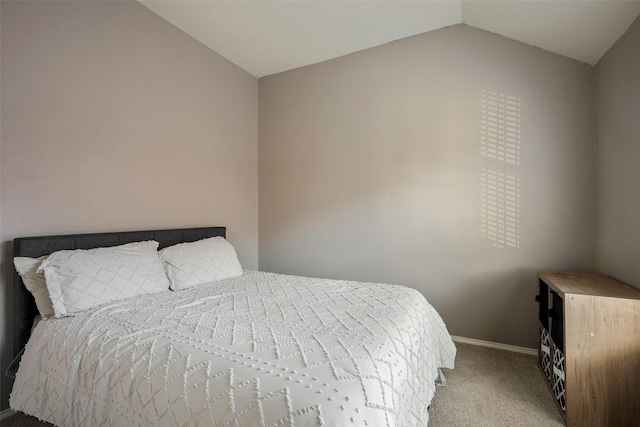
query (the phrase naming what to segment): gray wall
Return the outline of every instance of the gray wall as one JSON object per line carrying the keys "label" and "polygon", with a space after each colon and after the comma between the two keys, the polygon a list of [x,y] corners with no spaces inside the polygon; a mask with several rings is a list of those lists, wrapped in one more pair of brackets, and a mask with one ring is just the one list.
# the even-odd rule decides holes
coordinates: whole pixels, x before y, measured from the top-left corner
{"label": "gray wall", "polygon": [[603,57],[595,67],[595,77],[598,198],[598,234],[597,255],[599,271],[640,289],[640,168],[638,164],[640,157],[640,17]]}
{"label": "gray wall", "polygon": [[530,347],[536,346],[536,269],[593,270],[595,254],[595,186],[593,125],[592,66],[464,25],[457,25],[314,65],[259,79],[259,239],[260,269],[297,274],[405,284],[421,291],[442,315],[453,335]]}
{"label": "gray wall", "polygon": [[[0,337],[3,361],[0,368],[3,373],[11,356],[11,239],[20,236],[212,225],[228,225],[230,237],[244,266],[256,269],[258,261],[257,172],[258,81],[136,2],[1,2],[1,86],[2,94],[0,231],[2,271],[0,289]],[[6,408],[11,382],[2,376],[1,409]]]}

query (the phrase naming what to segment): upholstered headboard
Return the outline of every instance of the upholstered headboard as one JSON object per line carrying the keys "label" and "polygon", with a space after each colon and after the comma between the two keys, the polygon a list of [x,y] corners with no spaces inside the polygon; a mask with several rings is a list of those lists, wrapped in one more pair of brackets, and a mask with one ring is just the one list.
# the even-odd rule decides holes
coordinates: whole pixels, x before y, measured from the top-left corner
{"label": "upholstered headboard", "polygon": [[[49,236],[18,238],[14,239],[14,256],[33,257],[39,257],[59,250],[80,249],[85,249],[114,246],[137,241],[154,240],[159,242],[159,248],[165,247],[184,242],[190,242],[206,238],[218,236],[226,237],[226,227],[206,227],[198,228],[139,231],[85,234]],[[14,334],[14,356],[20,352],[28,340],[33,320],[38,313],[33,297],[25,287],[19,275],[14,270],[14,317],[15,321]]]}

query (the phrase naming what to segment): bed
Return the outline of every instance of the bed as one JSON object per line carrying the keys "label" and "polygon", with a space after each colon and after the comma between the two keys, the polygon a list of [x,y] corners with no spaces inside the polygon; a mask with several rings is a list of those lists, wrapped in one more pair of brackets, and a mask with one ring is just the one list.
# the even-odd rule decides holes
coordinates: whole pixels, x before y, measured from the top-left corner
{"label": "bed", "polygon": [[[453,368],[456,349],[440,316],[418,291],[403,286],[312,278],[246,270],[241,275],[175,291],[157,292],[109,302],[71,316],[41,321],[30,331],[38,308],[16,272],[14,302],[16,325],[14,353],[24,350],[10,400],[10,407],[60,426],[154,425],[159,426],[320,426],[422,426],[428,423],[428,407],[434,394],[439,368]],[[14,256],[35,258],[62,250],[108,247],[149,240],[158,241],[160,250],[181,243],[226,236],[224,226],[191,229],[163,230],[22,238],[14,240]]]}

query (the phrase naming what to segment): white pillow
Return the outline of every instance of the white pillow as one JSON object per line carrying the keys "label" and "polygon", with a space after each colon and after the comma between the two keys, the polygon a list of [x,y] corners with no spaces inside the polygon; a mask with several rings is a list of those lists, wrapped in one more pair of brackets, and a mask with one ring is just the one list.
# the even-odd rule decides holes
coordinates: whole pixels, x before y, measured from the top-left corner
{"label": "white pillow", "polygon": [[18,273],[21,277],[24,284],[34,297],[36,305],[40,314],[43,319],[47,319],[54,316],[54,311],[50,297],[46,285],[45,278],[43,273],[37,273],[37,269],[48,256],[44,256],[39,258],[19,257],[14,257],[14,264]]}
{"label": "white pillow", "polygon": [[233,246],[222,237],[218,236],[189,243],[182,243],[162,249],[159,254],[170,282],[171,290],[179,290],[206,283],[242,276],[243,271]]}
{"label": "white pillow", "polygon": [[78,314],[98,305],[131,297],[168,290],[169,283],[157,253],[158,241],[146,241],[126,244],[121,246],[83,250],[65,250],[52,253],[41,265],[37,271],[43,271],[55,314],[57,318]]}

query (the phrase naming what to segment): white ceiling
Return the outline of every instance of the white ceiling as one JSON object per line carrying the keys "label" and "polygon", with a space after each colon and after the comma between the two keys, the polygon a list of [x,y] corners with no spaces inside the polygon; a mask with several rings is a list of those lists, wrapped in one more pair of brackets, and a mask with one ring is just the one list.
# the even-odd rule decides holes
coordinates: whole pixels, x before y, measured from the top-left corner
{"label": "white ceiling", "polygon": [[489,31],[572,58],[594,65],[640,14],[640,0],[629,1],[601,0],[530,1],[523,0],[497,1],[462,1],[458,0],[438,1],[331,1],[323,0],[301,1],[205,1],[177,0],[173,1],[139,0],[145,6],[221,55],[253,75],[260,77],[319,62],[410,36],[461,23]]}

